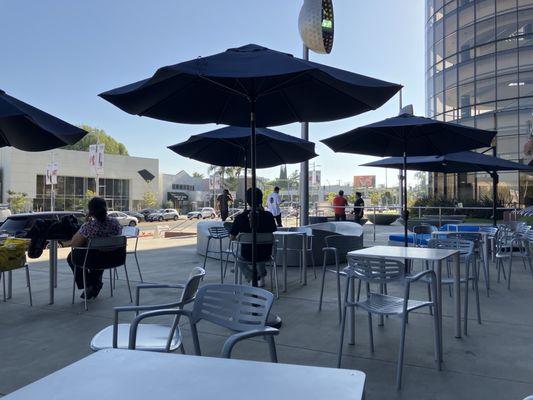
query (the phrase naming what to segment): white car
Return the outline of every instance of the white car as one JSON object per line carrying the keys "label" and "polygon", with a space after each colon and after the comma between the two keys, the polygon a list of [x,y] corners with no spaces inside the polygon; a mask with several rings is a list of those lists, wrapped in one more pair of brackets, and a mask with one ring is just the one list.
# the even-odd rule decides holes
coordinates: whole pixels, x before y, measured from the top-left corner
{"label": "white car", "polygon": [[161,209],[156,212],[150,214],[146,219],[148,221],[161,221],[172,220],[176,221],[180,218],[179,212],[175,209]]}
{"label": "white car", "polygon": [[187,218],[190,219],[196,218],[198,219],[203,218],[201,219],[210,218],[214,218],[216,217],[216,213],[213,207],[205,207],[200,210],[192,211],[187,214]]}
{"label": "white car", "polygon": [[138,220],[136,217],[130,216],[122,212],[117,211],[113,211],[108,213],[109,217],[117,219],[119,223],[123,226],[135,226],[138,224]]}

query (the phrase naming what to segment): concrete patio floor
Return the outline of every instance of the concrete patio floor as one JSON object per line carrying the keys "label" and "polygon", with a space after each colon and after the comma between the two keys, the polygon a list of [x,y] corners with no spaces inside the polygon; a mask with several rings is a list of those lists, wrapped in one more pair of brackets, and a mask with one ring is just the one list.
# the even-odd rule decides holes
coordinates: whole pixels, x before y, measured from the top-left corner
{"label": "concrete patio floor", "polygon": [[[375,353],[369,351],[366,314],[358,313],[356,320],[356,346],[345,345],[342,368],[359,369],[367,374],[367,399],[520,399],[533,392],[533,276],[524,269],[520,259],[514,261],[511,291],[507,291],[505,282],[496,284],[495,266],[491,263],[492,289],[490,299],[481,290],[482,325],[477,325],[474,298],[470,295],[469,335],[458,340],[453,337],[453,300],[445,290],[443,327],[444,343],[444,371],[437,371],[433,359],[433,334],[431,317],[424,311],[415,314],[409,321],[406,346],[403,390],[397,393],[394,384],[400,325],[397,318],[387,318],[383,327],[374,326]],[[93,334],[113,322],[112,306],[130,304],[122,270],[114,297],[109,296],[109,281],[105,280],[103,289],[98,299],[89,303],[89,311],[85,312],[77,292],[75,304],[71,304],[72,275],[64,260],[69,249],[60,249],[59,281],[54,305],[48,305],[48,274],[46,256],[30,265],[35,306],[29,307],[23,271],[14,271],[13,298],[4,303],[0,301],[0,394],[4,395],[51,373],[91,353],[88,344]],[[311,268],[308,286],[300,286],[296,269],[290,269],[289,290],[276,301],[273,310],[283,318],[283,326],[276,340],[280,362],[329,367],[335,367],[339,336],[334,275],[328,275],[325,296],[326,302],[321,313],[317,311],[320,280],[313,277]],[[195,238],[163,239],[141,239],[139,257],[146,282],[166,283],[183,281],[191,269],[203,260],[195,254]],[[218,356],[226,333],[206,323],[201,326],[200,339],[204,355]],[[234,357],[255,360],[268,360],[268,349],[262,340],[244,342],[235,349]],[[173,297],[172,291],[147,294],[141,301],[149,303],[164,303]],[[208,261],[206,282],[219,282],[218,262]],[[422,284],[414,287],[412,297],[425,299],[427,289]],[[128,269],[133,284],[140,281],[132,259]],[[399,227],[381,228],[377,242],[382,244],[388,230],[400,231]],[[192,348],[188,329],[184,325],[185,346],[189,353]],[[365,243],[372,246],[372,227],[365,228]],[[258,376],[258,388],[262,380]]]}

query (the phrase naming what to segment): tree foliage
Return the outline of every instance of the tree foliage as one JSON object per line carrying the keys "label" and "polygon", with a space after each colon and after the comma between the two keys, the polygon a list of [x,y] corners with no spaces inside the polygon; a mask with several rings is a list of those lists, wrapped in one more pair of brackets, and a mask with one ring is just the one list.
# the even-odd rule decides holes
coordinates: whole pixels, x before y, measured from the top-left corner
{"label": "tree foliage", "polygon": [[152,191],[148,191],[143,194],[143,207],[146,208],[152,208],[156,206],[157,204],[157,199],[155,195]]}
{"label": "tree foliage", "polygon": [[192,175],[192,177],[196,178],[200,178],[202,179],[204,178],[204,174],[202,173],[197,172],[193,172]]}
{"label": "tree foliage", "polygon": [[98,143],[105,144],[105,154],[122,155],[128,156],[129,154],[125,145],[117,141],[106,133],[104,130],[86,125],[82,125],[79,127],[89,132],[81,140],[74,144],[63,147],[62,149],[82,151],[88,151],[90,145]]}
{"label": "tree foliage", "polygon": [[10,207],[10,210],[14,213],[19,213],[25,211],[27,207],[28,203],[28,201],[27,194],[22,192],[16,192],[12,190],[9,190],[8,193],[9,197],[8,199]]}

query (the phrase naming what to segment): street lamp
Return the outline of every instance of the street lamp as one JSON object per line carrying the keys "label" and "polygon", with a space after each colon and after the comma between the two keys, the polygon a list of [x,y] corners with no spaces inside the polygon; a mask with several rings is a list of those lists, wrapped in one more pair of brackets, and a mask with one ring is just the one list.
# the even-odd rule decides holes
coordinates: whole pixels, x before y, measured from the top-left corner
{"label": "street lamp", "polygon": [[[322,54],[329,54],[333,48],[334,28],[334,17],[332,0],[305,0],[300,12],[298,22],[300,35],[303,42],[303,59],[309,60],[309,50]],[[309,178],[308,161],[301,163],[300,170],[300,201],[301,205],[300,220],[300,226],[307,225],[309,221]],[[303,122],[301,128],[301,139],[309,140],[309,123]]]}

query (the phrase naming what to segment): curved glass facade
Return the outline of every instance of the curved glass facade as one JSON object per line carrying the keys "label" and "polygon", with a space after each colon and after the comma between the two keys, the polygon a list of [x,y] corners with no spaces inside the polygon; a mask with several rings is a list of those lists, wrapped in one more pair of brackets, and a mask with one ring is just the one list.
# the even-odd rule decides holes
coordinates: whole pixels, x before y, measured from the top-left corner
{"label": "curved glass facade", "polygon": [[[499,131],[494,143],[498,157],[528,164],[532,161],[533,135],[533,0],[426,0],[426,115],[435,119]],[[451,175],[434,174],[430,178],[430,189],[434,195],[443,195],[464,202],[491,197],[492,189],[490,177],[485,173]],[[499,194],[502,201],[507,205],[515,203],[529,205],[533,202],[533,175],[515,172],[501,172],[500,177]]]}

